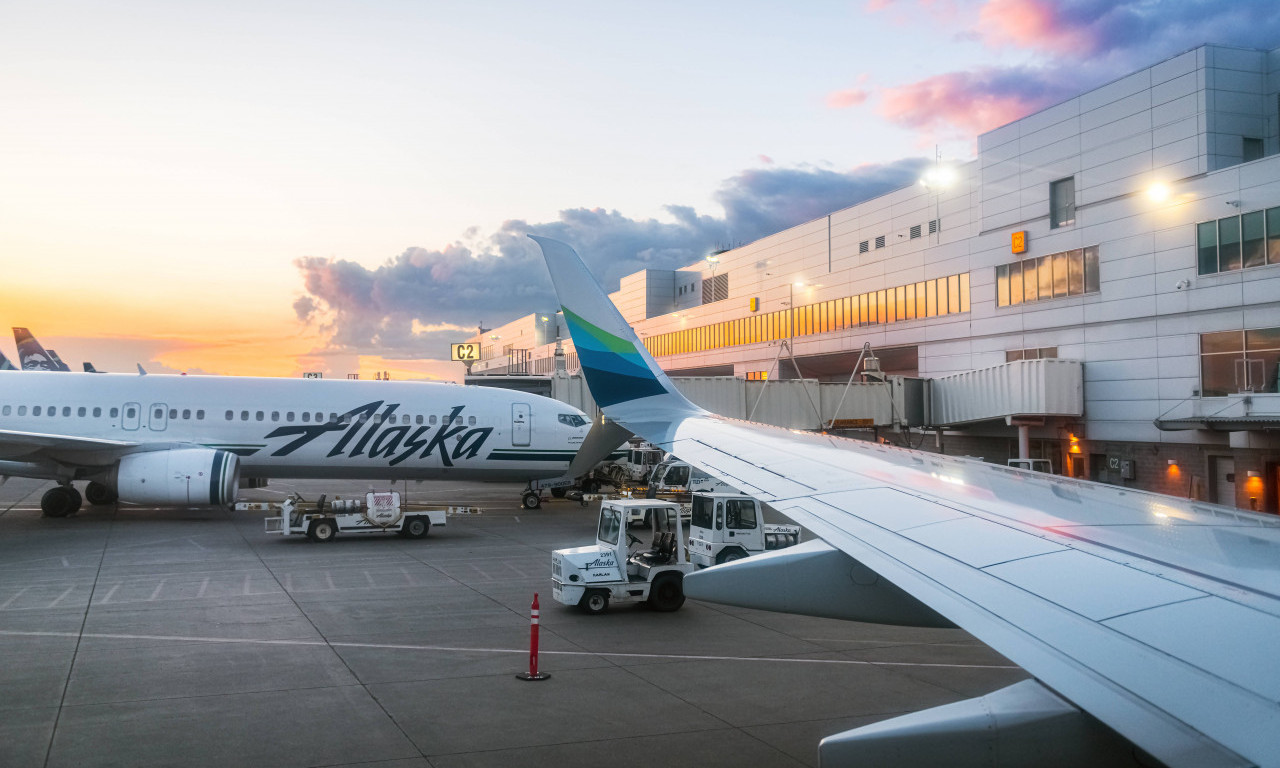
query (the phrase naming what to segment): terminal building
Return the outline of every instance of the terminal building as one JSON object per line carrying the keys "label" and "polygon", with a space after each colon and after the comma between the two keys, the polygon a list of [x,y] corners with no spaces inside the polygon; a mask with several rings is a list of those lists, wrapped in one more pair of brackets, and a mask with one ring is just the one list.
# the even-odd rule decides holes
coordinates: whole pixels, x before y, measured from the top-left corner
{"label": "terminal building", "polygon": [[[819,429],[1003,464],[1013,458],[1045,459],[1054,473],[1280,514],[1280,148],[1280,48],[1268,51],[1206,44],[979,136],[976,160],[932,169],[921,182],[672,271],[647,270],[625,277],[612,298],[657,360],[691,399],[717,413],[798,428]],[[470,366],[467,383],[530,387],[590,408],[563,319],[549,309],[474,336],[482,357]]]}

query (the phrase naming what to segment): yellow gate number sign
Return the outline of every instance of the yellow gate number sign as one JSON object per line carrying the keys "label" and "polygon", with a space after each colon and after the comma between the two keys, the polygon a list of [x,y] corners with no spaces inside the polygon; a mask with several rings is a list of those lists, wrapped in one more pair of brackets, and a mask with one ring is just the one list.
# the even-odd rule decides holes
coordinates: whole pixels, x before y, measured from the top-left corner
{"label": "yellow gate number sign", "polygon": [[1027,235],[1026,231],[1017,231],[1012,233],[1011,252],[1015,254],[1020,254],[1026,252],[1027,248]]}
{"label": "yellow gate number sign", "polygon": [[480,345],[476,343],[453,343],[451,346],[451,360],[468,362],[473,361],[478,361],[480,358]]}

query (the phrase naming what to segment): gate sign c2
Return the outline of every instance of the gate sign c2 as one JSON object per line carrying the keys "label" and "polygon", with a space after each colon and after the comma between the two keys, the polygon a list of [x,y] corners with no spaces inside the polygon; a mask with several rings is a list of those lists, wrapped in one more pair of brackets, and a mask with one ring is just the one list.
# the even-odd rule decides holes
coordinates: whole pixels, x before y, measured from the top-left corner
{"label": "gate sign c2", "polygon": [[468,362],[480,360],[480,344],[465,342],[451,344],[451,360]]}

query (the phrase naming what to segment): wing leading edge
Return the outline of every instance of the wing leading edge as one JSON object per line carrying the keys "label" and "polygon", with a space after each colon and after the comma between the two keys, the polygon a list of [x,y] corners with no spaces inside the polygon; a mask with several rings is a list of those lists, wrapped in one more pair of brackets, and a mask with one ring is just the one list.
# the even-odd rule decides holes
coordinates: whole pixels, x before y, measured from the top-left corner
{"label": "wing leading edge", "polygon": [[[1264,639],[1280,631],[1280,521],[1219,507],[1077,481],[1039,476],[975,462],[820,435],[806,434],[711,415],[688,402],[665,376],[569,245],[534,237],[542,247],[590,388],[608,417],[682,458],[768,502],[830,544],[1019,664],[1042,683],[1168,765],[1280,765],[1280,670]],[[686,591],[692,596],[735,603],[729,569],[750,566],[749,560],[689,576]]]}

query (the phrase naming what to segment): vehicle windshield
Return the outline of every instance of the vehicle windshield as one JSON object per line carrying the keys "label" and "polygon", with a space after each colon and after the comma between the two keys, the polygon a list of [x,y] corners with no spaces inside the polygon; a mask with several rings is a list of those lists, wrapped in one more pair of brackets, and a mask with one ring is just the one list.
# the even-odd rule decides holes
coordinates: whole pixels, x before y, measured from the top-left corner
{"label": "vehicle windshield", "polygon": [[558,417],[559,422],[571,427],[580,427],[586,425],[587,421],[582,416],[575,414],[559,414]]}
{"label": "vehicle windshield", "polygon": [[710,497],[700,496],[695,496],[693,500],[691,520],[690,523],[691,527],[697,527],[709,529],[713,526],[713,502]]}
{"label": "vehicle windshield", "polygon": [[615,545],[618,543],[619,534],[621,530],[621,511],[609,506],[604,506],[601,511],[598,535],[598,540],[604,542]]}
{"label": "vehicle windshield", "polygon": [[675,465],[668,469],[664,477],[663,482],[666,486],[680,487],[687,486],[689,481],[689,473],[690,467],[687,465]]}

